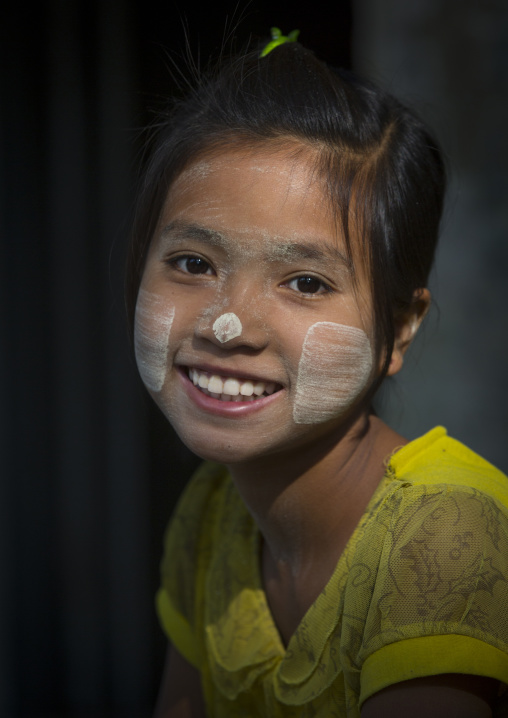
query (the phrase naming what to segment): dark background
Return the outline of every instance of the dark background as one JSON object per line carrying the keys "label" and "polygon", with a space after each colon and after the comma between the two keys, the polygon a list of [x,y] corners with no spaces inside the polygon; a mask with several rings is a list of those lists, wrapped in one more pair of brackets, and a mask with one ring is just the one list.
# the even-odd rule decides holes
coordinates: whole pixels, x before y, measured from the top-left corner
{"label": "dark background", "polygon": [[122,277],[132,204],[143,145],[139,130],[151,121],[167,95],[178,91],[171,75],[174,62],[182,66],[186,27],[193,59],[219,53],[225,27],[234,28],[238,48],[277,24],[285,33],[299,27],[302,42],[332,64],[355,67],[374,76],[419,108],[437,128],[449,158],[453,178],[443,240],[433,283],[439,306],[405,376],[381,398],[381,408],[400,431],[410,438],[439,423],[506,471],[508,467],[506,272],[508,267],[506,198],[508,30],[507,13],[502,2],[428,0],[425,7],[400,0],[362,0],[334,3],[331,10],[315,9],[311,3],[254,2],[237,10],[234,2],[205,5],[135,0],[43,0],[36,4],[7,6],[0,25],[0,230],[3,250],[0,265],[1,356],[0,439],[2,478],[0,485],[0,718],[101,717],[135,718],[150,715],[166,645],[153,611],[162,532],[175,498],[196,461],[175,439],[144,393],[136,374],[124,315]]}

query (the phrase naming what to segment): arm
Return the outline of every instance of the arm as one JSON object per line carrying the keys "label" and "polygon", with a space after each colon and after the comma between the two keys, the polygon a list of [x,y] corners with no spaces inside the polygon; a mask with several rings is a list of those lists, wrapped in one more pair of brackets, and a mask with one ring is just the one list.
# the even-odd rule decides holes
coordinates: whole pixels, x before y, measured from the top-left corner
{"label": "arm", "polygon": [[380,691],[366,700],[361,711],[361,718],[423,718],[492,718],[492,706],[497,693],[498,681],[494,679],[464,674],[444,674],[410,680],[395,684]]}
{"label": "arm", "polygon": [[202,693],[200,675],[198,670],[184,659],[178,651],[170,646],[167,652],[162,681],[153,718],[206,718],[206,713]]}

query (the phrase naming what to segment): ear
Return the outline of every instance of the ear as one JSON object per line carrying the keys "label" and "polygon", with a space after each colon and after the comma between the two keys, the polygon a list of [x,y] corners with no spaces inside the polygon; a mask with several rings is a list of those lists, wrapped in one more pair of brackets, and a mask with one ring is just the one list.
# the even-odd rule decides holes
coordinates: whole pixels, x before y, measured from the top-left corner
{"label": "ear", "polygon": [[395,338],[394,345],[387,374],[387,376],[392,376],[399,372],[403,365],[404,356],[419,328],[430,306],[431,300],[431,296],[429,290],[425,288],[421,288],[414,291],[411,304],[405,311],[397,316],[395,320]]}

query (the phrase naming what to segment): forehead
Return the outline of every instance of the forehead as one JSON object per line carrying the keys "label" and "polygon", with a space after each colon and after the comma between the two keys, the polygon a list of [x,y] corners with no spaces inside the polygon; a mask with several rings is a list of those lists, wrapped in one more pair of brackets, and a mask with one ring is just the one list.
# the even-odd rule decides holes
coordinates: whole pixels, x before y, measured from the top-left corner
{"label": "forehead", "polygon": [[315,169],[315,163],[310,152],[299,152],[293,157],[289,151],[236,151],[223,152],[217,156],[196,160],[179,175],[170,188],[164,206],[160,224],[167,224],[171,220],[192,220],[213,228],[222,228],[240,232],[256,230],[290,236],[292,232],[322,235],[336,234],[334,222],[322,181]]}

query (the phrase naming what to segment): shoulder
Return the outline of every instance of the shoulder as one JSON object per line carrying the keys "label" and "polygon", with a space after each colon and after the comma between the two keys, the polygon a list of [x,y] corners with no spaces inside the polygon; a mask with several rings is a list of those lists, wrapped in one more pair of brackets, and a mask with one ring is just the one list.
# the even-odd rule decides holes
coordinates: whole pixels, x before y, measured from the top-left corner
{"label": "shoulder", "polygon": [[506,495],[507,478],[489,463],[439,429],[406,446],[393,457],[390,464],[394,480],[372,523],[381,525],[378,541],[368,540],[364,555],[375,552],[376,568],[370,593],[362,646],[365,658],[362,674],[362,685],[379,688],[397,682],[439,673],[460,673],[485,676],[508,682],[508,627],[505,608],[508,604],[508,501]]}
{"label": "shoulder", "polygon": [[231,484],[231,479],[227,470],[223,465],[213,462],[206,462],[201,464],[192,476],[179,499],[174,512],[173,518],[189,511],[194,512],[203,510],[210,501],[215,499],[219,495]]}
{"label": "shoulder", "polygon": [[188,483],[179,500],[168,524],[164,538],[164,550],[161,568],[163,578],[171,573],[176,567],[175,557],[181,557],[178,563],[184,565],[195,565],[198,557],[210,542],[210,534],[214,532],[214,526],[220,519],[221,507],[228,499],[233,487],[228,471],[222,465],[206,461],[198,469]]}
{"label": "shoulder", "polygon": [[[381,525],[380,542],[368,541],[368,551],[376,551],[377,567],[369,601],[363,636],[362,694],[364,699],[386,687],[404,683],[409,703],[422,691],[422,701],[435,693],[436,674],[461,674],[484,677],[489,687],[500,681],[508,683],[508,627],[505,608],[508,604],[508,479],[504,474],[467,447],[447,435],[444,429],[438,428],[404,447],[393,456],[389,465],[392,481],[373,521]],[[371,704],[365,703],[365,715],[383,715],[380,705],[386,705],[389,714],[394,701],[401,704],[401,688],[378,694]],[[416,677],[427,682],[412,687],[411,681]]]}
{"label": "shoulder", "polygon": [[185,488],[174,510],[164,535],[163,554],[160,568],[161,576],[161,589],[159,597],[163,592],[165,602],[169,600],[176,611],[187,620],[191,619],[193,608],[193,598],[195,583],[207,560],[211,547],[210,538],[214,531],[214,525],[219,515],[218,507],[231,484],[229,474],[223,466],[206,461],[196,471]]}
{"label": "shoulder", "polygon": [[487,594],[502,592],[503,598],[508,598],[508,477],[467,447],[448,436],[443,428],[439,427],[399,450],[392,458],[389,465],[397,486],[390,498],[391,507],[389,529],[386,534],[380,577],[392,589],[390,604],[418,602],[418,611],[409,611],[417,623],[417,615],[436,621],[454,618],[467,622],[467,615],[473,621],[474,597],[483,596],[482,606],[487,600]]}
{"label": "shoulder", "polygon": [[405,446],[392,457],[389,468],[401,491],[395,494],[396,510],[392,519],[392,537],[407,555],[410,546],[433,546],[435,551],[445,552],[451,562],[464,553],[460,550],[468,548],[471,556],[481,549],[484,557],[500,550],[507,551],[506,536],[508,532],[508,477],[491,464],[460,442],[448,436],[445,429],[439,427]]}
{"label": "shoulder", "polygon": [[449,436],[443,427],[437,427],[425,435],[409,443],[392,456],[389,467],[398,480],[413,485],[464,487],[476,490],[494,499],[504,506],[508,508],[508,477],[483,458],[463,444]]}
{"label": "shoulder", "polygon": [[189,482],[176,506],[165,533],[163,555],[160,568],[161,585],[156,598],[156,604],[160,622],[169,639],[177,649],[192,665],[197,666],[201,663],[202,647],[197,639],[198,632],[196,606],[203,603],[206,591],[205,578],[214,549],[214,541],[225,511],[225,505],[232,502],[236,493],[228,472],[222,465],[206,462],[200,466]]}
{"label": "shoulder", "polygon": [[[373,498],[357,535],[355,559],[363,563],[375,565],[378,578],[383,578],[385,571],[395,583],[403,568],[406,576],[415,575],[420,571],[446,571],[456,572],[474,570],[481,558],[483,566],[490,557],[497,562],[502,558],[508,560],[508,478],[491,464],[464,445],[448,436],[444,428],[438,427],[401,448],[390,458],[385,479]],[[420,584],[412,582],[413,590]]]}

